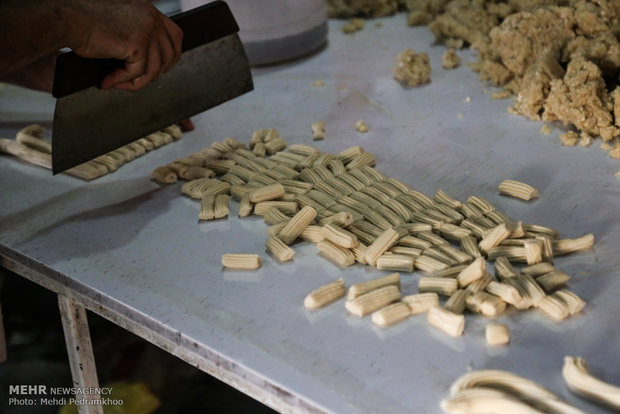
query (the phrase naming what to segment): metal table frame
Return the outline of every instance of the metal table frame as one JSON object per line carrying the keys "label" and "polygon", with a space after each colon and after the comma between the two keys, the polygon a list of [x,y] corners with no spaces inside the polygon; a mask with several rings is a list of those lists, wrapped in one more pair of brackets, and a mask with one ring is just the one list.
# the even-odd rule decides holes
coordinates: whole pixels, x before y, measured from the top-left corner
{"label": "metal table frame", "polygon": [[[93,296],[70,287],[70,283],[63,283],[62,279],[68,279],[58,274],[56,279],[45,276],[56,272],[44,265],[16,255],[12,252],[6,252],[0,245],[0,266],[21,276],[57,294],[59,307],[74,387],[99,387],[95,361],[91,341],[86,311],[90,311],[102,317],[166,351],[193,366],[231,386],[266,405],[282,413],[298,412],[301,408],[304,412],[312,413],[321,411],[285,391],[266,383],[261,379],[239,369],[233,361],[227,360],[216,354],[203,354],[199,352],[193,352],[187,347],[178,346],[182,335],[172,337],[156,330],[152,330],[139,321],[132,320],[105,303],[98,294]],[[85,405],[78,407],[79,414],[103,414],[103,408],[99,405]],[[0,309],[0,363],[6,359],[6,347],[2,322],[2,315]],[[98,394],[84,395],[89,399],[100,399]]]}

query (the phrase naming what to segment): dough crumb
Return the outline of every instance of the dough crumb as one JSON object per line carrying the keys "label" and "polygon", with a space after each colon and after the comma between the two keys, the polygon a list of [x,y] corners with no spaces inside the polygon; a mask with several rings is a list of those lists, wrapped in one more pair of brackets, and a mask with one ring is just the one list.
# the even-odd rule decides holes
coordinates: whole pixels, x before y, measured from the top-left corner
{"label": "dough crumb", "polygon": [[375,17],[379,17],[391,15],[395,13],[404,2],[400,0],[357,0],[353,1],[347,0],[327,0],[328,12],[329,17],[346,18],[356,16]]}
{"label": "dough crumb", "polygon": [[560,137],[564,146],[573,146],[577,145],[579,138],[578,134],[576,132],[572,131],[568,131],[568,132],[561,134]]}
{"label": "dough crumb", "polygon": [[379,28],[383,27],[383,23],[381,22],[376,22],[375,25],[375,27]]}
{"label": "dough crumb", "polygon": [[547,124],[545,124],[541,127],[540,132],[545,135],[550,135],[552,131],[550,126]]}
{"label": "dough crumb", "polygon": [[323,87],[325,84],[323,80],[319,79],[312,83],[312,86],[317,87]]}
{"label": "dough crumb", "polygon": [[426,12],[422,11],[414,11],[409,13],[407,22],[409,26],[416,26],[425,25],[431,22],[433,17],[432,15]]}
{"label": "dough crumb", "polygon": [[325,122],[323,121],[317,121],[311,125],[312,134],[313,140],[323,140],[325,137]]}
{"label": "dough crumb", "polygon": [[449,38],[445,40],[445,43],[446,47],[456,49],[462,49],[466,43],[462,40],[464,39],[453,38]]}
{"label": "dough crumb", "polygon": [[431,66],[430,68],[429,58],[427,53],[415,53],[412,49],[408,49],[398,55],[396,59],[396,64],[393,68],[394,79],[400,82],[403,86],[412,87],[428,83],[430,82]]}
{"label": "dough crumb", "polygon": [[457,116],[458,118],[462,118],[465,116],[461,113],[458,113]]}
{"label": "dough crumb", "polygon": [[620,159],[620,143],[618,143],[613,146],[613,147],[609,152],[609,154],[611,157],[616,159]]}
{"label": "dough crumb", "polygon": [[582,131],[580,135],[580,140],[579,142],[580,146],[584,147],[588,147],[592,145],[593,141],[593,137],[586,133]]}
{"label": "dough crumb", "polygon": [[610,151],[613,147],[609,142],[603,142],[600,146],[601,149],[606,151]]}
{"label": "dough crumb", "polygon": [[620,178],[620,170],[617,171],[619,172],[616,172],[615,176]]}
{"label": "dough crumb", "polygon": [[363,133],[367,133],[369,130],[368,125],[362,120],[358,120],[355,126],[355,128],[358,132]]}
{"label": "dough crumb", "polygon": [[506,99],[510,97],[512,95],[510,91],[504,90],[502,91],[496,92],[492,94],[492,98],[497,100]]}
{"label": "dough crumb", "polygon": [[449,49],[443,54],[442,59],[442,67],[445,69],[453,69],[459,66],[461,61],[460,57],[455,53],[454,49]]}
{"label": "dough crumb", "polygon": [[350,20],[349,20],[346,24],[342,26],[342,32],[348,34],[356,32],[362,30],[365,26],[365,20],[360,18],[354,18]]}

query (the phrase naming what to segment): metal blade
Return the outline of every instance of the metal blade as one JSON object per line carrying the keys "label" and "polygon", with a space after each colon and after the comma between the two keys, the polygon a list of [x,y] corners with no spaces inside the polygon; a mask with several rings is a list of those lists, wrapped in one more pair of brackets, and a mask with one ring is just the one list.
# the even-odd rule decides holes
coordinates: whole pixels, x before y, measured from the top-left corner
{"label": "metal blade", "polygon": [[131,92],[115,89],[103,90],[92,87],[58,99],[55,108],[52,143],[52,170],[56,174],[127,144],[156,131],[227,101],[253,89],[251,73],[243,47],[237,34],[232,34],[214,41],[184,52],[179,62],[168,72],[138,92]]}

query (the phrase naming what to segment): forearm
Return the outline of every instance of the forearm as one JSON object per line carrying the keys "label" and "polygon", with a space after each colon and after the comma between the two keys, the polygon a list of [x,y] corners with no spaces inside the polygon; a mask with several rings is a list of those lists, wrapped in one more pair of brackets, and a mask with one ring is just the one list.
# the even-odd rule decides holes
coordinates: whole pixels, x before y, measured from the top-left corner
{"label": "forearm", "polygon": [[0,78],[0,82],[5,82],[13,84],[35,90],[51,93],[52,91],[56,58],[57,54],[56,53],[52,55],[46,56],[14,71],[7,75]]}
{"label": "forearm", "polygon": [[10,74],[34,62],[42,57],[51,55],[60,48],[68,46],[65,28],[65,17],[63,11],[64,0],[0,0],[0,77]]}

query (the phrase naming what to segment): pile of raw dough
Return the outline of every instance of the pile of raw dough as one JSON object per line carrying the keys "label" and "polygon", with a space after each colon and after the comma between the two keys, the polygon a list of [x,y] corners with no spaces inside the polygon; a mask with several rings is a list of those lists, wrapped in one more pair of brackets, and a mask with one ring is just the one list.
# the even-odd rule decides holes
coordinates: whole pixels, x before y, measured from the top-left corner
{"label": "pile of raw dough", "polygon": [[[503,87],[516,95],[514,111],[531,119],[541,119],[547,122],[557,121],[575,127],[580,133],[583,146],[591,143],[591,137],[599,136],[605,141],[615,142],[620,135],[620,89],[617,85],[620,72],[620,2],[612,0],[601,0],[594,2],[579,0],[536,0],[522,1],[510,0],[504,3],[472,0],[456,0],[444,2],[418,0],[407,2],[412,13],[424,13],[430,21],[429,27],[440,40],[458,48],[459,42],[479,50],[479,61],[474,67],[480,74],[481,79]],[[618,151],[609,153],[614,156]]]}
{"label": "pile of raw dough", "polygon": [[[513,111],[529,118],[552,122],[557,121],[575,128],[579,134],[582,145],[592,143],[592,137],[601,137],[612,157],[620,158],[620,28],[620,0],[404,0],[409,13],[409,24],[427,24],[439,40],[451,48],[471,47],[479,52],[479,59],[474,68],[483,80],[502,87],[516,95]],[[382,14],[367,13],[372,16],[385,14],[388,10],[397,11],[398,1],[352,1],[348,2],[359,6],[373,4]],[[335,4],[335,0],[328,0],[328,4]],[[378,6],[392,4],[392,8]],[[572,139],[564,142],[577,142]]]}

